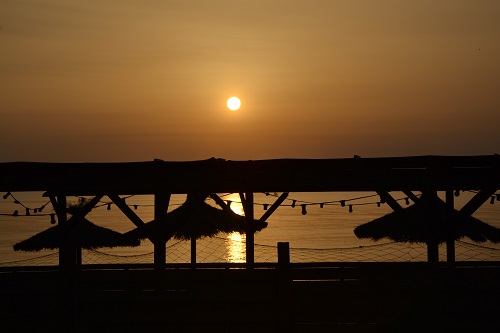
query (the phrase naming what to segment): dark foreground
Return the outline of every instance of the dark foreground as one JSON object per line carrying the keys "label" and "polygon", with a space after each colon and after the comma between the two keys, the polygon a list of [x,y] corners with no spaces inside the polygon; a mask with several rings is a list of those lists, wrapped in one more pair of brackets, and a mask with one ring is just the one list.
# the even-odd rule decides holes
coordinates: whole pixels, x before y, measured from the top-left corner
{"label": "dark foreground", "polygon": [[459,263],[453,268],[444,265],[430,266],[426,263],[366,263],[292,264],[290,269],[279,269],[272,265],[257,265],[250,271],[237,265],[198,265],[195,270],[187,266],[171,266],[159,274],[147,266],[88,266],[71,277],[51,268],[3,268],[0,272],[0,332],[248,332],[498,332],[500,324],[500,262],[484,263]]}

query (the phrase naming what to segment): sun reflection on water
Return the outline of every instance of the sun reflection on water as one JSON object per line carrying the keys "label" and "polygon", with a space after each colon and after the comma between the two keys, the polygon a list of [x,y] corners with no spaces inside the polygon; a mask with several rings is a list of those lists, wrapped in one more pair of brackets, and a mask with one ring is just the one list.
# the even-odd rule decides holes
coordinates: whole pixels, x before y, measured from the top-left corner
{"label": "sun reflection on water", "polygon": [[245,236],[237,232],[234,232],[227,235],[226,241],[227,253],[225,258],[227,262],[234,263],[241,263],[246,261],[246,249]]}

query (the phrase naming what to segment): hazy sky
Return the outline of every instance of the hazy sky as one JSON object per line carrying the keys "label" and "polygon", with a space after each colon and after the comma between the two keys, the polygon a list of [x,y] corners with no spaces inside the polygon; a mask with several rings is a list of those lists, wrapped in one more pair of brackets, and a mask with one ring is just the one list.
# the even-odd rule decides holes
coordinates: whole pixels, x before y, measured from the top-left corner
{"label": "hazy sky", "polygon": [[[461,155],[500,153],[500,0],[417,0],[413,1],[299,0],[199,0],[85,1],[51,0],[42,1],[0,0],[0,161],[135,161],[159,158],[167,160],[190,160],[214,157],[240,160],[274,158],[319,158],[423,155],[428,154]],[[233,95],[243,100],[240,111],[229,111],[224,102]]]}

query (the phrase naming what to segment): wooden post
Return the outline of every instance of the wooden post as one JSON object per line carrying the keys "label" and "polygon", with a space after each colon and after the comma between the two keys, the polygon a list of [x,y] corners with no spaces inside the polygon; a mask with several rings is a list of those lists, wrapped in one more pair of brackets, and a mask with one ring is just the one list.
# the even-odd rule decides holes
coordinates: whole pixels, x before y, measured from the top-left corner
{"label": "wooden post", "polygon": [[197,260],[196,249],[196,237],[191,237],[191,263],[193,267],[193,269],[196,265]]}
{"label": "wooden post", "polygon": [[247,192],[244,200],[245,204],[244,206],[247,225],[246,236],[246,258],[247,268],[252,269],[254,265],[254,228],[253,224],[254,218],[254,199],[253,192]]}
{"label": "wooden post", "polygon": [[451,219],[454,208],[454,194],[452,189],[448,189],[446,192],[446,200],[447,212],[446,217],[447,221],[445,221],[447,226],[448,236],[446,244],[447,254],[447,260],[448,264],[455,264],[455,243],[454,241],[452,219]]}
{"label": "wooden post", "polygon": [[[166,261],[166,242],[164,236],[156,234],[153,241],[154,247],[154,269],[158,271],[164,270]],[[156,193],[154,196],[154,217],[156,221],[160,221],[166,217],[168,210],[169,202],[170,198],[170,194],[162,193]]]}
{"label": "wooden post", "polygon": [[283,269],[288,269],[290,266],[290,257],[289,242],[278,242],[277,246],[278,254],[278,268]]}

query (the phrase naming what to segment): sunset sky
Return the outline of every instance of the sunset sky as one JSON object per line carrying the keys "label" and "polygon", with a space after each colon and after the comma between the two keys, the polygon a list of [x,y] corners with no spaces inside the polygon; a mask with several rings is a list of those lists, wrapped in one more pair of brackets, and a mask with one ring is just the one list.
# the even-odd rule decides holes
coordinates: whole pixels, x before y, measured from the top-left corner
{"label": "sunset sky", "polygon": [[[57,0],[0,0],[0,161],[45,161],[68,162],[168,160],[193,160],[214,157],[238,160],[278,158],[317,158],[399,156],[436,154],[443,155],[475,155],[500,153],[500,0],[343,1],[339,0],[209,0],[79,1]],[[243,106],[237,111],[227,110],[226,99],[238,95]]]}

